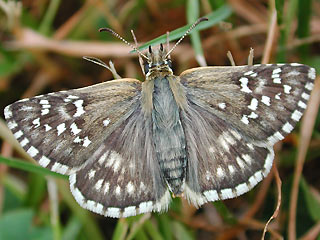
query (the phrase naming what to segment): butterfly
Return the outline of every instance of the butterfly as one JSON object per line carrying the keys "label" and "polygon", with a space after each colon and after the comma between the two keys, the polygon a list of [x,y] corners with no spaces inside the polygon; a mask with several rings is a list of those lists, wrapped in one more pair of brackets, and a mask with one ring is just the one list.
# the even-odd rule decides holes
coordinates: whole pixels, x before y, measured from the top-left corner
{"label": "butterfly", "polygon": [[[301,64],[271,64],[219,67],[201,67],[189,69],[177,76],[173,74],[170,54],[172,50],[164,49],[162,43],[159,48],[152,49],[151,45],[145,55],[135,47],[143,61],[144,81],[128,78],[118,79],[78,89],[56,92],[21,100],[6,107],[4,112],[8,126],[25,151],[43,167],[69,176],[71,191],[76,200],[82,207],[105,216],[119,218],[150,212],[162,212],[167,210],[172,198],[178,196],[185,198],[192,204],[198,207],[208,202],[236,197],[249,191],[268,174],[272,166],[274,156],[273,145],[293,130],[306,108],[316,74],[315,69]],[[177,43],[194,27],[205,19],[199,19]],[[116,35],[112,30],[106,30]]]}

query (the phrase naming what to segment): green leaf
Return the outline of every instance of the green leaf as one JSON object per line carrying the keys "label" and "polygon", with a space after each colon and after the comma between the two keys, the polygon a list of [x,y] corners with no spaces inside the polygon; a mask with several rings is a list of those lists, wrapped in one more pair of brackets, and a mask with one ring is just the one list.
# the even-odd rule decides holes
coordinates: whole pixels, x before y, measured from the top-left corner
{"label": "green leaf", "polygon": [[21,239],[27,240],[40,239],[48,239],[48,240],[52,239],[52,233],[49,227],[41,228],[32,226],[32,222],[34,213],[31,209],[21,209],[19,210],[11,211],[11,212],[4,214],[0,220],[0,239],[20,240]]}
{"label": "green leaf", "polygon": [[157,228],[155,227],[151,221],[146,221],[144,224],[144,228],[150,237],[150,239],[157,240],[162,240],[164,239],[161,235]]}
{"label": "green leaf", "polygon": [[80,221],[77,217],[73,216],[72,216],[70,220],[68,222],[62,234],[62,240],[76,240],[77,238],[77,234],[78,236],[81,230],[82,226],[82,225]]}
{"label": "green leaf", "polygon": [[48,7],[42,22],[39,28],[39,32],[45,35],[48,35],[52,27],[54,19],[57,13],[61,0],[52,0],[50,1],[49,2],[49,7]]}
{"label": "green leaf", "polygon": [[41,175],[37,174],[29,174],[28,177],[28,190],[26,196],[25,203],[26,205],[34,207],[34,208],[39,207],[42,200],[46,194],[46,182],[45,178]]}
{"label": "green leaf", "polygon": [[31,172],[45,176],[50,176],[57,177],[65,179],[68,179],[68,176],[62,175],[51,171],[47,169],[40,166],[35,165],[35,164],[20,160],[13,158],[6,158],[0,155],[0,163],[2,163],[8,166],[26,171]]}
{"label": "green leaf", "polygon": [[275,0],[275,5],[277,13],[277,19],[278,25],[281,25],[283,21],[283,14],[284,4],[284,0]]}
{"label": "green leaf", "polygon": [[[231,15],[231,9],[229,6],[225,5],[224,6],[209,14],[203,17],[209,18],[208,19],[208,21],[201,22],[196,28],[197,30],[201,30],[209,28],[215,25],[221,21],[224,20]],[[170,31],[169,40],[172,41],[178,39],[189,29],[192,24],[189,24],[185,26],[177,29],[171,32]],[[167,35],[165,34],[152,40],[146,43],[139,47],[139,50],[143,50],[149,47],[149,45],[151,46],[158,45],[161,43],[165,43]]]}
{"label": "green leaf", "polygon": [[[298,23],[297,34],[299,38],[304,38],[308,36],[309,36],[310,30],[311,9],[312,0],[299,0],[298,7]],[[299,46],[299,51],[300,55],[304,58],[308,58],[309,56],[309,47],[305,44],[301,46]]]}
{"label": "green leaf", "polygon": [[124,219],[119,219],[116,226],[114,231],[113,233],[112,240],[123,240],[125,237],[127,233],[128,229],[128,222]]}
{"label": "green leaf", "polygon": [[[196,58],[200,66],[205,66],[206,64],[205,60],[201,43],[200,35],[198,30],[196,29],[195,29],[191,32],[190,36],[192,45],[196,55]],[[190,24],[194,23],[199,17],[199,1],[195,0],[188,0],[187,3],[187,22]]]}
{"label": "green leaf", "polygon": [[213,204],[217,210],[224,220],[226,222],[231,225],[236,224],[237,220],[232,214],[222,201],[215,201],[217,202],[213,202]]}
{"label": "green leaf", "polygon": [[309,189],[309,187],[304,178],[301,178],[300,182],[300,186],[303,193],[303,195],[307,204],[307,209],[308,207],[309,214],[314,221],[316,222],[320,221],[320,204],[317,200],[311,193]]}
{"label": "green leaf", "polygon": [[168,240],[172,240],[173,238],[172,220],[171,220],[167,214],[158,214],[160,215],[155,215],[158,221],[159,229],[161,233],[164,237],[164,239]]}
{"label": "green leaf", "polygon": [[194,239],[193,235],[190,230],[187,229],[184,225],[179,222],[175,221],[174,223],[173,221],[173,226],[175,237],[178,240],[192,240]]}

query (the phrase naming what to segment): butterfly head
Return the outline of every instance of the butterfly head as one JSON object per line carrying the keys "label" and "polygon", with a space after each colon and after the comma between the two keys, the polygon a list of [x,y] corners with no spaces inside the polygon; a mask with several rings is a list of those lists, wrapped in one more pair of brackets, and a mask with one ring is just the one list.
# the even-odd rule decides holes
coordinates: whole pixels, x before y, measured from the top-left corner
{"label": "butterfly head", "polygon": [[172,64],[171,60],[167,54],[167,51],[164,49],[162,44],[161,43],[159,49],[152,49],[151,45],[150,47],[149,45],[149,50],[147,54],[147,58],[143,63],[145,75],[146,75],[147,79],[152,79],[159,76],[169,75],[173,74],[172,68]]}

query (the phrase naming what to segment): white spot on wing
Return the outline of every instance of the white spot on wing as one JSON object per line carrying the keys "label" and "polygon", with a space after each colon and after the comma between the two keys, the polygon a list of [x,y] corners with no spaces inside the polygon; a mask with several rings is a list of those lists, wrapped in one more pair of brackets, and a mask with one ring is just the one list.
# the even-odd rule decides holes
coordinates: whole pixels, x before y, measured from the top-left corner
{"label": "white spot on wing", "polygon": [[108,209],[107,207],[106,215],[111,217],[118,218],[120,217],[120,210],[119,208],[109,207]]}
{"label": "white spot on wing", "polygon": [[254,111],[257,109],[258,104],[258,100],[256,98],[252,98],[250,105],[249,104],[248,108]]}
{"label": "white spot on wing", "polygon": [[100,165],[104,165],[103,164],[105,161],[108,153],[107,152],[105,153],[99,158],[98,162]]}
{"label": "white spot on wing", "polygon": [[27,152],[31,157],[35,157],[39,152],[38,149],[34,148],[36,147],[31,146],[27,151]]}
{"label": "white spot on wing", "polygon": [[17,127],[18,126],[16,122],[15,121],[12,121],[8,122],[8,126],[10,130],[11,128],[11,130]]}
{"label": "white spot on wing", "polygon": [[47,115],[49,113],[49,109],[42,109],[41,111],[41,115]]}
{"label": "white spot on wing", "polygon": [[105,182],[103,189],[104,194],[108,193],[110,186],[109,182]]}
{"label": "white spot on wing", "polygon": [[58,125],[57,128],[58,134],[57,132],[58,136],[64,132],[66,130],[65,123],[62,123]]}
{"label": "white spot on wing", "polygon": [[90,139],[86,136],[83,141],[83,145],[84,147],[88,147],[91,142],[91,140],[88,140]]}
{"label": "white spot on wing", "polygon": [[5,119],[8,119],[12,117],[12,112],[10,108],[10,106],[6,106],[8,107],[5,107],[4,111]]}
{"label": "white spot on wing", "polygon": [[20,129],[18,132],[14,133],[14,137],[17,139],[19,139],[23,134],[23,133]]}
{"label": "white spot on wing", "polygon": [[300,101],[299,100],[298,105],[299,107],[305,109],[307,106],[304,102]]}
{"label": "white spot on wing", "polygon": [[72,95],[68,95],[67,98],[72,99],[79,99],[79,97],[77,96]]}
{"label": "white spot on wing", "polygon": [[228,165],[228,169],[231,175],[232,174],[235,172],[235,169],[232,165]]}
{"label": "white spot on wing", "polygon": [[69,169],[68,167],[64,165],[57,162],[56,161],[52,167],[51,166],[51,171],[57,172],[61,174],[66,174]]}
{"label": "white spot on wing", "polygon": [[243,169],[244,167],[245,169],[245,164],[241,158],[240,157],[236,157],[237,165],[238,163],[239,167]]}
{"label": "white spot on wing", "polygon": [[302,113],[300,111],[296,110],[292,113],[291,118],[292,119],[296,121],[299,121],[302,116]]}
{"label": "white spot on wing", "polygon": [[42,101],[41,99],[39,103],[43,105],[43,104],[48,105],[49,105],[49,101],[44,99],[42,99]]}
{"label": "white spot on wing", "polygon": [[91,169],[88,174],[88,178],[91,179],[95,176],[96,170]]}
{"label": "white spot on wing", "polygon": [[219,142],[226,151],[230,150],[229,149],[229,146],[224,137],[223,135],[224,134],[220,135],[218,140]]}
{"label": "white spot on wing", "polygon": [[252,112],[251,112],[249,116],[248,114],[248,118],[256,119],[258,116],[256,113]]}
{"label": "white spot on wing", "polygon": [[216,190],[208,190],[210,191],[205,191],[204,194],[205,198],[206,196],[207,201],[215,201],[219,200],[219,198],[218,194]]}
{"label": "white spot on wing", "polygon": [[81,132],[81,129],[78,128],[75,122],[74,122],[70,125],[71,131],[73,134],[74,135],[76,135]]}
{"label": "white spot on wing", "polygon": [[281,78],[277,77],[275,77],[274,79],[273,77],[273,82],[279,84],[281,84]]}
{"label": "white spot on wing", "polygon": [[130,206],[125,208],[123,213],[123,217],[127,217],[136,215],[136,207],[134,206]]}
{"label": "white spot on wing", "polygon": [[31,122],[35,125],[35,129],[36,128],[40,126],[40,118],[35,118],[37,119],[33,120],[33,122]]}
{"label": "white spot on wing", "polygon": [[72,116],[77,117],[78,117],[85,113],[83,106],[82,106],[84,101],[82,100],[78,100],[73,103],[76,107],[76,113]]}
{"label": "white spot on wing", "polygon": [[247,184],[248,183],[244,183],[240,184],[235,188],[237,193],[237,196],[239,196],[249,191],[250,190]]}
{"label": "white spot on wing", "polygon": [[131,181],[127,184],[126,189],[127,191],[130,195],[134,193],[135,188],[133,184],[132,185]]}
{"label": "white spot on wing", "polygon": [[151,212],[153,208],[153,202],[151,201],[147,201],[149,202],[143,202],[139,204],[139,212],[140,214],[143,213]]}
{"label": "white spot on wing", "polygon": [[227,189],[223,189],[219,192],[221,192],[222,199],[229,199],[235,197],[235,195],[232,190],[231,188],[225,188]]}
{"label": "white spot on wing", "polygon": [[225,176],[224,170],[220,167],[217,168],[217,172],[216,172],[218,177],[221,178]]}
{"label": "white spot on wing", "polygon": [[121,193],[121,188],[118,184],[115,190],[116,195],[120,195]]}
{"label": "white spot on wing", "polygon": [[282,128],[283,131],[287,133],[289,133],[293,130],[293,126],[288,122],[287,123],[286,122]]}
{"label": "white spot on wing", "polygon": [[220,109],[225,109],[226,107],[226,103],[219,103],[218,106]]}
{"label": "white spot on wing", "polygon": [[47,124],[44,125],[45,129],[46,132],[52,129],[52,127]]}
{"label": "white spot on wing", "polygon": [[272,75],[281,73],[282,69],[281,71],[281,68],[277,68],[273,70]]}
{"label": "white spot on wing", "polygon": [[249,123],[249,121],[247,115],[243,115],[243,116],[241,120],[244,124],[248,125]]}
{"label": "white spot on wing", "polygon": [[46,156],[42,156],[39,161],[39,164],[43,167],[47,167],[49,164],[50,162],[50,158],[49,160]]}
{"label": "white spot on wing", "polygon": [[309,100],[310,96],[310,95],[304,92],[303,92],[301,96],[303,99],[308,100]]}
{"label": "white spot on wing", "polygon": [[243,159],[249,164],[252,164],[253,159],[249,156],[251,155],[245,154],[244,154],[241,156],[242,158]]}
{"label": "white spot on wing", "polygon": [[26,146],[29,142],[30,141],[26,138],[24,138],[20,143],[20,144],[22,147]]}
{"label": "white spot on wing", "polygon": [[99,179],[96,183],[94,187],[97,191],[101,191],[100,190],[102,186],[102,184],[104,180],[103,179]]}
{"label": "white spot on wing", "polygon": [[308,77],[311,79],[315,79],[316,77],[316,72],[314,68],[310,68],[308,72]]}
{"label": "white spot on wing", "polygon": [[314,84],[310,82],[308,82],[307,84],[306,82],[305,88],[310,91],[313,89]]}
{"label": "white spot on wing", "polygon": [[244,77],[242,77],[238,80],[241,82],[241,88],[242,86],[241,91],[248,93],[251,93],[252,92],[248,87],[248,82],[249,82],[248,78]]}
{"label": "white spot on wing", "polygon": [[103,125],[106,126],[108,126],[110,122],[110,119],[108,117],[107,119],[103,121]]}
{"label": "white spot on wing", "polygon": [[262,96],[261,101],[263,103],[268,106],[270,106],[270,97],[266,96]]}
{"label": "white spot on wing", "polygon": [[284,91],[286,94],[290,94],[290,91],[292,87],[288,85],[283,85]]}

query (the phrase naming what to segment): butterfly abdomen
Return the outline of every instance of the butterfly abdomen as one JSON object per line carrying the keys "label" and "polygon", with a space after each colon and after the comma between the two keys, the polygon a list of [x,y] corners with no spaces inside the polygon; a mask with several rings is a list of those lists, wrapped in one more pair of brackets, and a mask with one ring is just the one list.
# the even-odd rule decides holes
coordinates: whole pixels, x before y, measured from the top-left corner
{"label": "butterfly abdomen", "polygon": [[159,163],[161,171],[171,191],[176,195],[180,194],[182,191],[182,187],[185,176],[187,162],[186,151],[186,143],[183,128],[180,119],[179,109],[172,92],[167,78],[156,78],[154,81],[153,101],[152,120],[153,120],[152,129],[153,141],[157,159]]}

